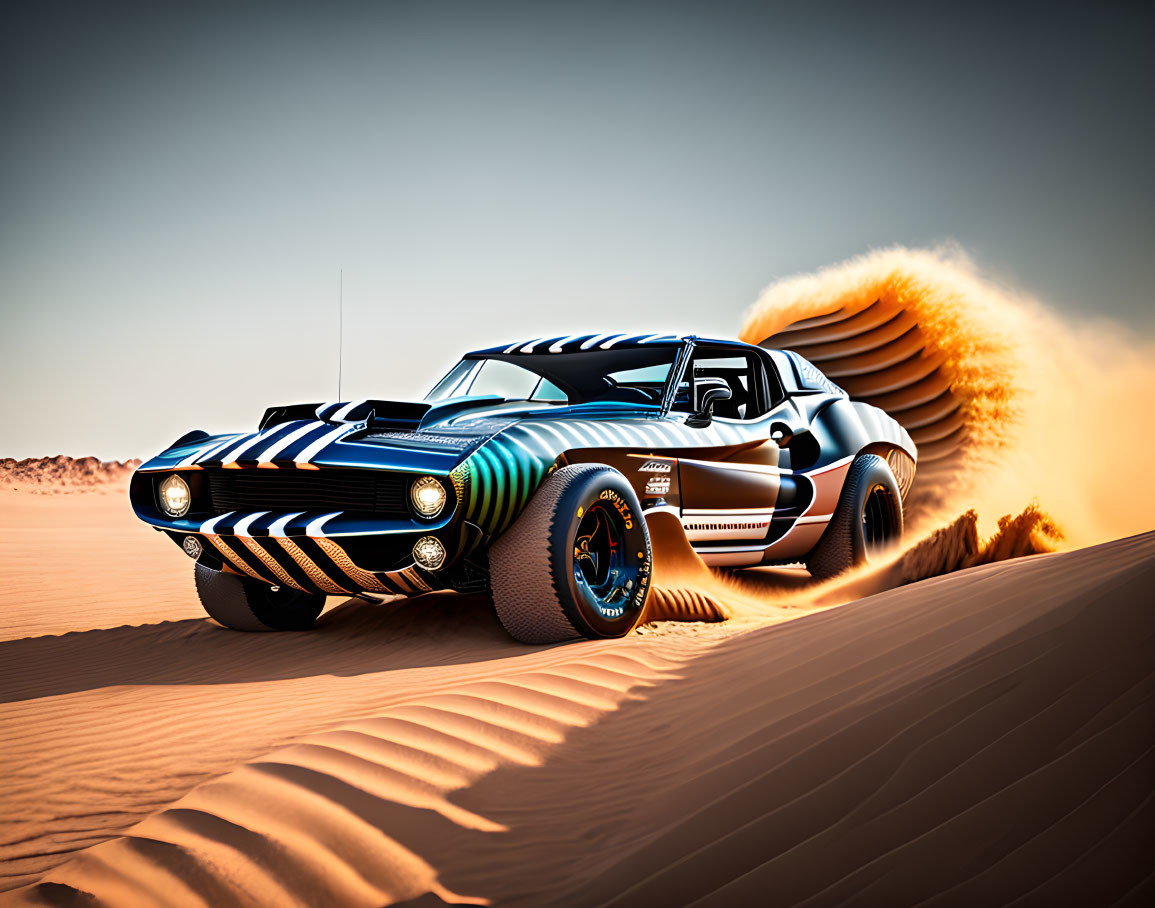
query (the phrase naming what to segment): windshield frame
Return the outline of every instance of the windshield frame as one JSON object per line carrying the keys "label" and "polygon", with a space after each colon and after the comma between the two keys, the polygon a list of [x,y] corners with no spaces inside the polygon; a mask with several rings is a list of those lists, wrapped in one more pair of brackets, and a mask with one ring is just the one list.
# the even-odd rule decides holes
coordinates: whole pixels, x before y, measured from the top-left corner
{"label": "windshield frame", "polygon": [[[440,388],[465,365],[491,361],[510,363],[540,378],[529,398],[499,398],[508,401],[518,400],[535,404],[570,406],[602,404],[610,406],[626,406],[653,410],[661,417],[670,412],[682,376],[690,359],[693,343],[691,338],[679,338],[671,342],[653,345],[655,350],[674,348],[669,368],[662,385],[660,398],[657,402],[649,403],[605,399],[571,400],[565,381],[556,380],[547,373],[530,367],[530,362],[545,363],[560,357],[598,356],[596,352],[575,351],[566,353],[537,355],[487,351],[467,352],[429,391],[423,400],[437,404],[448,400],[491,395],[457,394],[434,397]],[[536,399],[532,396],[544,382],[549,382],[567,395],[565,400]],[[471,372],[476,378],[476,369],[465,371],[449,390],[454,390],[462,385]],[[632,348],[622,348],[620,352],[625,355]],[[622,372],[632,367],[624,366]],[[603,376],[612,373],[602,372]]]}

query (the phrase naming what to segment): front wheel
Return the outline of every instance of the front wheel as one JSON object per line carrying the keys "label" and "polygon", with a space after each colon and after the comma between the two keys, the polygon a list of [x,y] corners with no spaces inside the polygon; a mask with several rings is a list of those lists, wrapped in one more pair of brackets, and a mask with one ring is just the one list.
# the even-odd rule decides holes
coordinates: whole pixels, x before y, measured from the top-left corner
{"label": "front wheel", "polygon": [[246,631],[297,631],[310,629],[323,609],[325,602],[325,595],[308,593],[283,587],[273,588],[256,580],[222,572],[197,563],[195,567],[195,582],[199,598],[208,615],[227,628]]}
{"label": "front wheel", "polygon": [[552,643],[580,637],[595,639],[621,637],[633,630],[640,621],[649,589],[652,561],[649,533],[634,490],[621,473],[605,465],[581,464],[560,468],[543,483],[512,527],[490,548],[491,580],[495,608],[503,625],[512,636],[525,643]]}
{"label": "front wheel", "polygon": [[903,527],[902,500],[893,474],[884,458],[871,454],[856,457],[847,474],[836,510],[825,532],[807,560],[807,569],[816,579],[828,579],[858,565],[867,563],[901,538]]}

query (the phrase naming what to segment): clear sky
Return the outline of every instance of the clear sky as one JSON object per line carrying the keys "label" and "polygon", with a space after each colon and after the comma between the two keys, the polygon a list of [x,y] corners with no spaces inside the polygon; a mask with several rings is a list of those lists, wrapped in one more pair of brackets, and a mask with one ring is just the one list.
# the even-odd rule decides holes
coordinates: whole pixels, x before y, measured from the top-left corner
{"label": "clear sky", "polygon": [[0,456],[148,456],[190,428],[251,429],[269,404],[336,398],[338,271],[344,268],[346,397],[418,398],[466,349],[537,335],[619,330],[673,330],[733,337],[742,311],[769,281],[878,247],[958,241],[983,266],[1064,312],[1115,319],[1144,334],[1155,333],[1155,14],[1150,3],[1058,5],[1011,14],[1008,4],[746,4],[594,3],[158,4],[4,3],[0,22]]}

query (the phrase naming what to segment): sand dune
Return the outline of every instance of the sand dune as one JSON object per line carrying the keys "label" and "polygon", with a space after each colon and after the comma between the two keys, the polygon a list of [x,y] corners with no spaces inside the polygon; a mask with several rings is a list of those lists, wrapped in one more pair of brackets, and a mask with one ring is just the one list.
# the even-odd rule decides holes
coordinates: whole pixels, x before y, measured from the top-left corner
{"label": "sand dune", "polygon": [[103,904],[568,904],[894,904],[935,898],[946,904],[1038,903],[1105,903],[1149,895],[1153,733],[1151,655],[1155,618],[1148,601],[1155,574],[1155,533],[1091,549],[963,570],[783,624],[740,633],[741,623],[665,625],[626,640],[529,649],[505,638],[483,598],[427,597],[392,609],[353,603],[334,609],[310,635],[241,635],[192,619],[0,643],[3,736],[7,746],[3,850],[6,886],[5,903],[59,905],[84,892]]}
{"label": "sand dune", "polygon": [[[0,729],[5,773],[0,806],[0,903],[19,905],[761,905],[1142,905],[1155,898],[1155,608],[1155,532],[1052,555],[1046,553],[1150,528],[1149,456],[1088,472],[1072,453],[1070,412],[1095,413],[1104,437],[1122,451],[1150,451],[1149,425],[1136,419],[1125,391],[1152,386],[1149,357],[1091,331],[1072,334],[1029,302],[982,281],[967,262],[939,254],[891,250],[768,289],[743,334],[799,347],[859,397],[889,407],[917,438],[924,456],[906,548],[826,584],[790,568],[714,574],[694,554],[669,514],[648,519],[657,558],[646,624],[628,639],[531,648],[509,640],[485,596],[430,595],[378,605],[334,599],[311,634],[249,635],[226,631],[205,618],[192,590],[190,561],[132,518],[122,488],[126,465],[62,458],[0,463]],[[1043,355],[1021,342],[1028,332],[1047,341]],[[101,492],[55,497],[53,490]]]}

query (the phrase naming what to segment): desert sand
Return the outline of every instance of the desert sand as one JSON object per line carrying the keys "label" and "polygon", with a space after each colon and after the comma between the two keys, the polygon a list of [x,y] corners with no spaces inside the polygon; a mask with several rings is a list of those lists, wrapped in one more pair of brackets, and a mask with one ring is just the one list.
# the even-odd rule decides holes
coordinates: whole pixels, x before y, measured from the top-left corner
{"label": "desert sand", "polygon": [[314,633],[254,635],[226,631],[202,616],[184,554],[133,520],[123,493],[33,497],[8,491],[0,499],[0,589],[5,610],[0,656],[0,729],[5,765],[0,821],[0,899],[4,904],[215,905],[379,905],[402,902],[530,905],[995,904],[1146,904],[1153,892],[1155,741],[1152,664],[1155,533],[1078,550],[974,567],[857,599],[788,596],[763,608],[720,623],[659,622],[624,640],[529,648],[505,637],[486,598],[436,595],[381,606],[334,599]]}
{"label": "desert sand", "polygon": [[[1151,420],[1136,419],[1135,396],[1155,390],[1151,345],[1093,326],[1073,327],[987,280],[954,254],[891,249],[770,286],[748,315],[741,336],[798,347],[857,397],[883,406],[915,436],[923,458],[909,498],[906,545],[875,565],[819,586],[795,568],[711,574],[666,514],[648,522],[658,555],[647,623],[626,639],[528,648],[505,635],[486,596],[435,594],[381,604],[331,599],[317,629],[303,635],[228,632],[205,617],[193,592],[191,564],[181,551],[133,518],[122,486],[130,465],[58,458],[0,464],[0,757],[0,904],[209,906],[442,904],[675,906],[680,905],[1139,905],[1155,903],[1155,547]],[[1083,417],[1092,411],[1122,457],[1098,470]]]}

